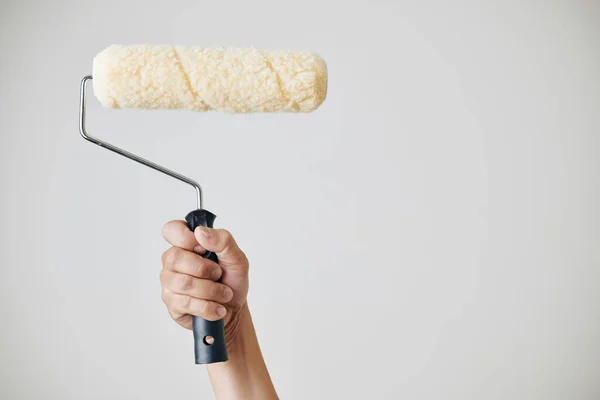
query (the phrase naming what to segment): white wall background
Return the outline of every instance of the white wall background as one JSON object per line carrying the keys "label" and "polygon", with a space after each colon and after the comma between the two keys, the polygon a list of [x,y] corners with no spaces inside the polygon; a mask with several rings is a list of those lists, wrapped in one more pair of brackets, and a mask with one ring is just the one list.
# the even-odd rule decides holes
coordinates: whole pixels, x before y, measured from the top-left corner
{"label": "white wall background", "polygon": [[76,132],[79,80],[91,71],[92,56],[111,43],[218,45],[318,51],[327,61],[330,75],[328,99],[319,111],[308,116],[276,115],[233,116],[176,112],[109,111],[90,100],[89,132],[197,179],[206,191],[206,207],[218,215],[217,224],[232,231],[252,262],[250,303],[268,365],[282,399],[596,399],[600,397],[600,161],[600,3],[593,1],[305,1],[298,3],[278,0],[228,1],[0,1],[0,262],[0,399],[184,399],[213,397],[204,369],[193,364],[191,333],[172,323],[159,296],[160,254],[167,248],[160,231],[166,221],[181,218],[195,205],[192,189],[83,141]]}

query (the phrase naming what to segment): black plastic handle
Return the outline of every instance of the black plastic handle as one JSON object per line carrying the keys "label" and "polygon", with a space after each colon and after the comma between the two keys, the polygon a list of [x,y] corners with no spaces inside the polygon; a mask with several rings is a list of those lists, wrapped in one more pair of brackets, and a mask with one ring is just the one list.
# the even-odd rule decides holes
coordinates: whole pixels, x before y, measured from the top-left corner
{"label": "black plastic handle", "polygon": [[[193,316],[193,327],[195,358],[195,364],[208,364],[227,361],[228,357],[224,331],[224,323],[223,319],[216,321],[208,321],[200,317]],[[190,230],[194,231],[198,226],[202,226],[212,228],[216,215],[203,209],[190,212],[185,218]],[[207,252],[202,256],[218,263],[217,255],[212,252]]]}

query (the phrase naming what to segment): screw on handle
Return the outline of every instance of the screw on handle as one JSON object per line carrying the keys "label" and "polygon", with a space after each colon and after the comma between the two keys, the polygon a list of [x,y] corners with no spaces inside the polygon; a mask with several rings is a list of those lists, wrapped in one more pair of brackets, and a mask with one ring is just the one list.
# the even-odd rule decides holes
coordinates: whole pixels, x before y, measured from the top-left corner
{"label": "screw on handle", "polygon": [[[228,357],[224,331],[224,323],[223,319],[216,321],[208,321],[200,317],[193,316],[193,327],[195,358],[195,364],[208,364],[227,361]],[[198,226],[202,226],[212,228],[216,216],[207,210],[201,209],[190,212],[185,218],[190,230],[194,231]],[[212,252],[207,252],[202,256],[218,263],[217,255]]]}

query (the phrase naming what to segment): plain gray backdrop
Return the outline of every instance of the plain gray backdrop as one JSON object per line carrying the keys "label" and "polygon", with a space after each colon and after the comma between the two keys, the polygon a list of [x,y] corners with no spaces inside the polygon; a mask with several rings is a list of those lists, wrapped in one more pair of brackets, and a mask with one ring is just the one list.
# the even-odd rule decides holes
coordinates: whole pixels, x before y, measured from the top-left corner
{"label": "plain gray backdrop", "polygon": [[110,44],[159,44],[214,45],[316,51],[328,62],[329,96],[319,111],[309,115],[229,115],[104,109],[91,97],[88,122],[89,132],[198,180],[205,189],[205,207],[217,214],[217,225],[231,230],[251,261],[250,305],[266,360],[281,399],[513,399],[597,399],[600,395],[600,161],[600,4],[596,1],[280,1],[0,1],[0,261],[0,399],[184,399],[213,397],[204,368],[193,364],[192,334],[171,321],[160,297],[160,256],[167,246],[160,234],[164,222],[183,218],[195,205],[191,188],[84,141],[77,132],[78,89],[81,78],[91,72],[93,56]]}

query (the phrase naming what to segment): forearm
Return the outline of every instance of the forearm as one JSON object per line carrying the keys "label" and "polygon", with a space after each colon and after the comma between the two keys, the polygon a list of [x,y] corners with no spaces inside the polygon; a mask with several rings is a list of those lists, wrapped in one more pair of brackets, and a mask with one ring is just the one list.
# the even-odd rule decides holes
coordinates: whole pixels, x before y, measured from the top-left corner
{"label": "forearm", "polygon": [[277,400],[278,398],[263,358],[247,304],[245,304],[237,317],[234,325],[227,336],[232,336],[228,341],[229,360],[223,363],[211,364],[207,367],[213,389],[218,400],[236,400],[240,399],[249,400],[259,399],[264,400]]}

